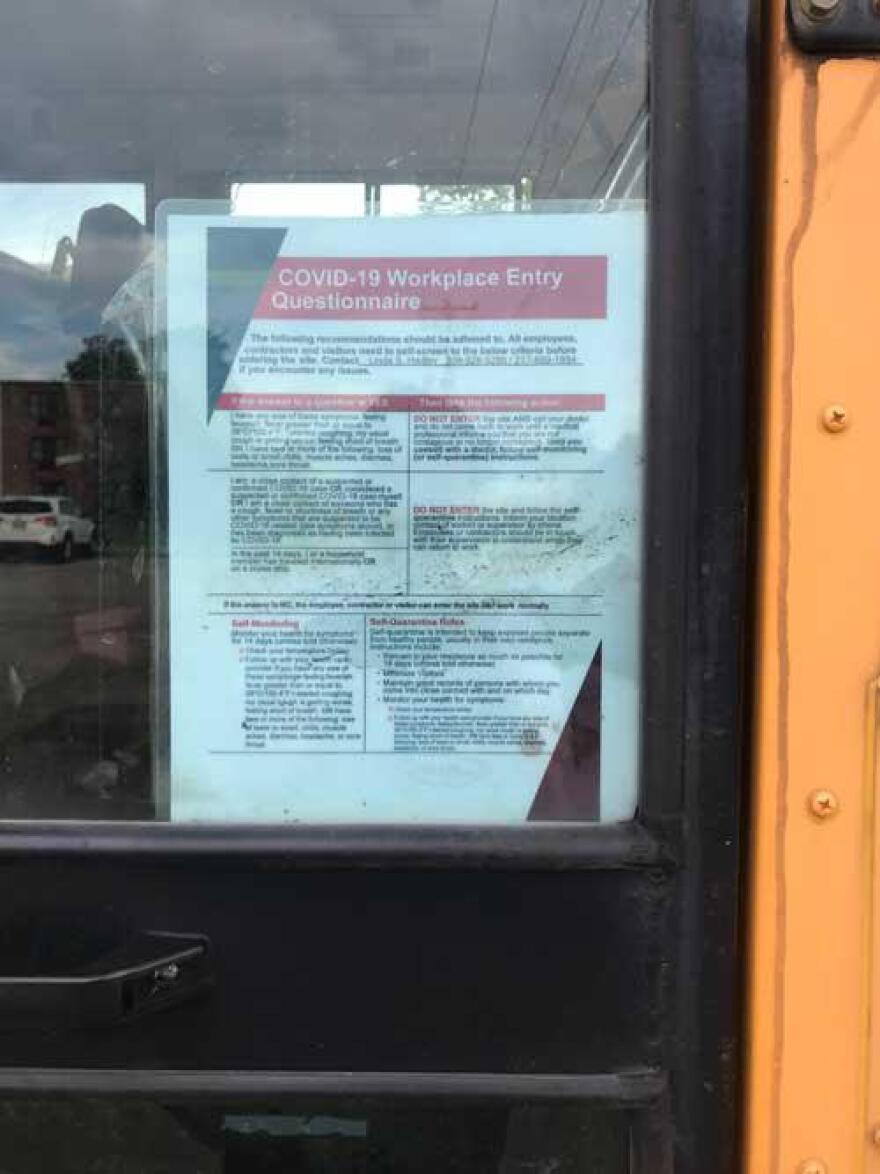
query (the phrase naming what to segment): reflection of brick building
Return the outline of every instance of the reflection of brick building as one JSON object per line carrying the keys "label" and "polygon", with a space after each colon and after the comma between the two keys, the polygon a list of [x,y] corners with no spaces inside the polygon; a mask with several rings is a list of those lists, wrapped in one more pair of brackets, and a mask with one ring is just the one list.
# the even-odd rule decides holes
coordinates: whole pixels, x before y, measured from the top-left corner
{"label": "reflection of brick building", "polygon": [[143,514],[143,497],[146,480],[146,430],[144,389],[142,383],[112,380],[103,386],[97,382],[5,382],[0,385],[0,494],[37,493],[62,493],[78,500],[87,516],[96,518],[102,510],[106,527],[122,538]]}

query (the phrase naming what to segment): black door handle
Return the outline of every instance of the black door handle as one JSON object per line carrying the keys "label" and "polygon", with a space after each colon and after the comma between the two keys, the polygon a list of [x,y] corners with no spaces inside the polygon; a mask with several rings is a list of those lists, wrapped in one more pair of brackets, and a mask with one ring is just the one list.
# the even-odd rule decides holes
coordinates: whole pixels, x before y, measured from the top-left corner
{"label": "black door handle", "polygon": [[104,1024],[128,1020],[143,1014],[157,1012],[192,997],[212,984],[213,972],[210,943],[201,935],[149,931],[137,933],[107,953],[66,973],[28,974],[0,974],[0,1031],[21,1027],[71,1027]]}

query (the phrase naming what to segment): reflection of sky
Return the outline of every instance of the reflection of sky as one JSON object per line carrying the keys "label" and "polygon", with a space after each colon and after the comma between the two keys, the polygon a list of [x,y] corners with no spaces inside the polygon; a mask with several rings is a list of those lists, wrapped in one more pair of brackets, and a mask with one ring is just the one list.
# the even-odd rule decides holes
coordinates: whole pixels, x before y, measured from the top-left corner
{"label": "reflection of sky", "polygon": [[249,216],[363,216],[365,212],[365,187],[363,183],[242,183],[233,185],[231,194],[232,210],[234,214]]}
{"label": "reflection of sky", "polygon": [[414,215],[420,211],[420,187],[416,185],[394,184],[392,185],[383,185],[381,192],[381,210],[383,215]]}
{"label": "reflection of sky", "polygon": [[[325,183],[292,182],[288,183],[240,183],[233,186],[231,196],[233,214],[253,216],[361,216],[366,215],[366,189],[363,183],[329,182]],[[416,215],[423,211],[422,187],[412,184],[382,184],[381,188],[380,211],[382,215]],[[455,192],[455,186],[438,186],[433,190]],[[471,193],[473,188],[463,187],[462,192]],[[511,203],[513,190],[511,185]]]}
{"label": "reflection of sky", "polygon": [[52,262],[58,241],[65,235],[75,239],[81,215],[88,209],[107,203],[116,204],[130,213],[143,224],[145,220],[145,193],[142,184],[131,183],[0,183],[0,249],[30,264],[48,268]]}

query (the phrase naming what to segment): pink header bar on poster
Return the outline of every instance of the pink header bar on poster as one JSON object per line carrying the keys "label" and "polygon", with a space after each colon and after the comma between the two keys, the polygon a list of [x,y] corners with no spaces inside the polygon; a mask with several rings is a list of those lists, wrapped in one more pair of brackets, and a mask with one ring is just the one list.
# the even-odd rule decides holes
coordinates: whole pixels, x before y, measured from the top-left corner
{"label": "pink header bar on poster", "polygon": [[371,258],[346,258],[280,257],[275,264],[256,308],[255,319],[370,320],[443,320],[604,319],[607,315],[608,258],[602,255],[547,256]]}
{"label": "pink header bar on poster", "polygon": [[469,395],[421,395],[313,394],[223,393],[216,406],[222,411],[305,411],[350,412],[598,412],[605,410],[606,400],[603,394]]}

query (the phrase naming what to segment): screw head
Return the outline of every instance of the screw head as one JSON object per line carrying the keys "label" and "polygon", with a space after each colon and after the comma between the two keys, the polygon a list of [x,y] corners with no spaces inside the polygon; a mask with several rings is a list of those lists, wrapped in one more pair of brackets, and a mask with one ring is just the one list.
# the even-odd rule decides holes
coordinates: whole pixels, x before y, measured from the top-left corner
{"label": "screw head", "polygon": [[835,403],[829,405],[824,409],[822,417],[824,427],[831,432],[839,432],[845,429],[849,424],[849,414],[847,409],[844,405]]}
{"label": "screw head", "polygon": [[824,20],[832,17],[841,5],[841,0],[800,0],[802,10],[807,17],[812,20]]}
{"label": "screw head", "polygon": [[798,1174],[828,1174],[828,1167],[823,1161],[816,1159],[812,1159],[804,1162],[798,1167]]}
{"label": "screw head", "polygon": [[813,815],[819,819],[827,819],[836,815],[839,811],[840,806],[838,798],[832,791],[825,789],[817,789],[810,794],[808,804]]}

